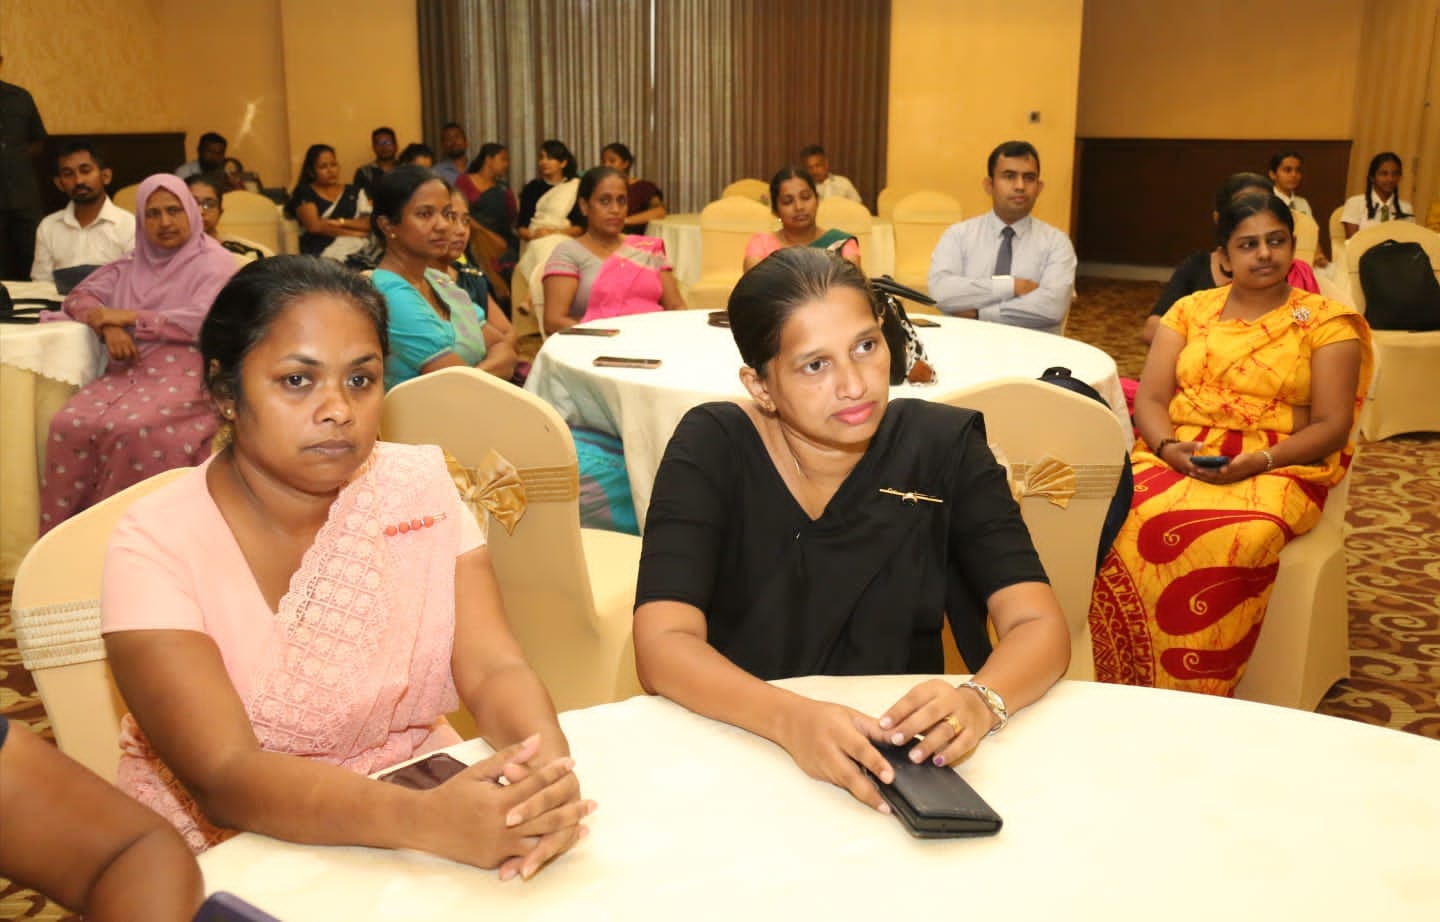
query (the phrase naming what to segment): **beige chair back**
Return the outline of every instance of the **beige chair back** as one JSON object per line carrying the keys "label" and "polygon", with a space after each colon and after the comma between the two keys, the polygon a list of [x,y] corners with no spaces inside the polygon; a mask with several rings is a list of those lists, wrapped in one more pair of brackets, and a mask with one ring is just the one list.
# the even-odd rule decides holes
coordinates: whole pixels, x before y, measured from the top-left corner
{"label": "beige chair back", "polygon": [[819,228],[841,230],[856,237],[860,247],[862,267],[874,267],[872,234],[874,222],[874,217],[863,204],[835,196],[821,200],[817,210],[816,223]]}
{"label": "beige chair back", "polygon": [[890,185],[881,190],[877,198],[877,205],[876,212],[877,216],[883,219],[892,219],[895,208],[899,201],[917,190],[913,187]]}
{"label": "beige chair back", "polygon": [[737,197],[745,198],[760,204],[768,209],[770,202],[769,185],[762,180],[753,178],[745,178],[733,182],[723,189],[720,198]]}
{"label": "beige chair back", "polygon": [[[1100,534],[1126,459],[1126,437],[1113,411],[1104,404],[1038,379],[999,379],[964,390],[947,399],[946,403],[979,411],[984,415],[988,440],[1009,467],[1013,481],[1023,484],[1030,480],[1034,492],[1020,498],[1021,513],[1065,615],[1071,634],[1071,661],[1065,677],[1075,679],[1094,679],[1093,650],[1088,618]],[[1037,466],[1050,459],[1066,464],[1075,472],[1074,492],[1063,509],[1039,490]]]}
{"label": "beige chair back", "polygon": [[106,780],[115,781],[119,755],[119,720],[127,710],[110,676],[100,629],[100,594],[103,565],[110,534],[133,502],[192,469],[178,468],[151,477],[70,518],[39,539],[20,564],[13,587],[12,612],[22,664],[31,672],[60,750]]}
{"label": "beige chair back", "polygon": [[1313,265],[1319,245],[1319,226],[1315,219],[1309,215],[1298,212],[1293,212],[1295,243],[1295,257]]}
{"label": "beige chair back", "polygon": [[1328,229],[1330,241],[1330,255],[1333,261],[1340,260],[1346,241],[1342,218],[1344,209],[1343,205],[1334,209],[1331,213],[1328,220]]}
{"label": "beige chair back", "polygon": [[589,706],[638,693],[630,636],[639,540],[623,535],[637,546],[630,564],[628,606],[599,616],[579,520],[577,459],[569,429],[556,411],[538,397],[474,368],[452,367],[422,375],[395,387],[385,397],[382,433],[387,440],[415,444],[437,444],[472,470],[492,448],[520,470],[527,492],[527,507],[512,536],[496,521],[488,527],[488,547],[510,624],[529,661],[561,710]]}
{"label": "beige chair back", "polygon": [[928,294],[928,275],[933,252],[945,230],[964,218],[959,200],[940,192],[927,190],[909,194],[895,203],[893,215],[896,259],[895,279],[901,283]]}
{"label": "beige chair back", "polygon": [[272,253],[284,252],[283,245],[282,217],[280,207],[267,197],[249,191],[238,190],[225,192],[223,199],[223,212],[218,230],[221,238],[236,237],[255,242]]}
{"label": "beige chair back", "polygon": [[765,206],[746,198],[731,196],[710,203],[702,210],[700,218],[702,247],[700,276],[691,287],[687,305],[692,308],[713,310],[724,308],[730,292],[742,273],[746,245],[753,234],[771,231],[776,225],[776,218]]}
{"label": "beige chair back", "polygon": [[1373,247],[1387,240],[1419,243],[1426,253],[1438,280],[1440,280],[1440,234],[1408,221],[1389,221],[1362,228],[1348,241],[1346,249],[1350,292],[1355,308],[1364,314],[1366,308],[1365,296],[1360,282],[1359,269],[1361,257]]}
{"label": "beige chair back", "polygon": [[132,184],[113,191],[109,195],[110,199],[119,207],[134,214],[136,210],[138,191],[138,184]]}

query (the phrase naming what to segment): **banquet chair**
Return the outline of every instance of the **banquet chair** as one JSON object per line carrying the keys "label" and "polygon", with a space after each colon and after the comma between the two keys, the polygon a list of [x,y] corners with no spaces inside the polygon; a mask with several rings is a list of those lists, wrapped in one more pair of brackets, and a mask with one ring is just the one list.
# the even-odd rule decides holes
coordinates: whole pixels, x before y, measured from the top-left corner
{"label": "banquet chair", "polygon": [[[641,543],[636,536],[580,527],[578,500],[579,488],[576,453],[569,429],[556,411],[540,398],[473,368],[451,367],[420,376],[395,387],[385,396],[382,437],[396,442],[438,444],[468,469],[475,469],[492,448],[517,468],[527,491],[527,505],[512,534],[493,519],[488,526],[488,547],[510,624],[528,660],[561,710],[597,705],[641,694],[634,662],[631,625]],[[457,425],[462,415],[474,424]]]}
{"label": "banquet chair", "polygon": [[223,212],[218,230],[221,238],[238,237],[255,242],[272,252],[282,252],[283,229],[281,225],[282,217],[279,207],[270,199],[262,195],[242,190],[225,192],[223,199]]}
{"label": "banquet chair", "polygon": [[111,192],[109,198],[119,207],[133,214],[135,212],[138,192],[138,184],[132,184]]}
{"label": "banquet chair", "polygon": [[769,185],[762,180],[753,178],[744,178],[731,183],[722,190],[721,198],[734,197],[745,198],[757,202],[768,209],[770,204]]}
{"label": "banquet chair", "polygon": [[1304,710],[1314,710],[1329,689],[1337,682],[1350,676],[1349,637],[1345,549],[1345,520],[1350,478],[1348,472],[1338,485],[1330,490],[1319,523],[1309,532],[1290,541],[1281,552],[1273,589],[1257,640],[1246,669],[1235,689],[1235,698]]}
{"label": "banquet chair", "polygon": [[[1359,418],[1360,431],[1368,440],[1381,440],[1396,434],[1424,431],[1440,431],[1440,403],[1432,398],[1434,370],[1440,362],[1440,331],[1418,332],[1375,330],[1372,334],[1374,353],[1374,376]],[[1348,243],[1346,249],[1350,292],[1355,308],[1364,314],[1367,305],[1359,276],[1359,260],[1371,248],[1386,240],[1419,243],[1429,258],[1436,275],[1440,280],[1440,234],[1410,222],[1391,221],[1362,228]]]}
{"label": "banquet chair", "polygon": [[192,469],[178,468],[148,478],[71,517],[40,538],[21,562],[13,585],[12,613],[22,665],[31,673],[60,750],[106,780],[115,782],[119,756],[119,721],[127,710],[111,678],[100,628],[100,594],[103,565],[110,534],[133,502]]}
{"label": "banquet chair", "polygon": [[724,309],[731,291],[743,272],[745,247],[753,234],[771,231],[775,225],[775,218],[765,206],[746,198],[731,196],[709,203],[700,214],[702,244],[700,276],[691,286],[687,304],[689,308],[712,310]]}
{"label": "banquet chair", "polygon": [[1319,225],[1312,216],[1298,212],[1293,212],[1295,243],[1294,258],[1302,260],[1313,266],[1317,249],[1319,245]]}
{"label": "banquet chair", "polygon": [[1440,198],[1430,203],[1424,223],[1424,226],[1433,231],[1440,232]]}
{"label": "banquet chair", "polygon": [[874,217],[863,204],[835,196],[820,200],[816,215],[816,225],[821,228],[841,230],[854,236],[860,245],[861,267],[873,267],[875,263],[873,240]]}
{"label": "banquet chair", "polygon": [[[928,294],[928,275],[934,249],[945,230],[964,218],[959,201],[943,193],[928,190],[911,193],[895,203],[893,215],[896,257],[895,281]],[[922,308],[918,306],[906,310],[923,310],[937,314],[939,309],[932,307]]]}
{"label": "banquet chair", "polygon": [[[1098,548],[1104,521],[1120,479],[1127,452],[1125,433],[1113,411],[1099,402],[1038,379],[1001,378],[965,389],[946,398],[948,404],[978,411],[984,415],[987,440],[1007,466],[1013,484],[1021,485],[1020,511],[1064,613],[1071,635],[1071,659],[1065,678],[1093,680],[1095,675],[1092,642],[1088,616]],[[1067,466],[1074,474],[1073,492],[1063,509],[1047,492],[1045,471]],[[947,673],[952,663],[947,631]]]}
{"label": "banquet chair", "polygon": [[877,198],[876,215],[882,219],[892,219],[895,207],[901,200],[921,189],[911,186],[900,186],[890,185],[881,190]]}
{"label": "banquet chair", "polygon": [[538,335],[543,344],[546,336],[543,326],[543,277],[544,263],[540,263],[530,274],[528,279],[518,273],[512,275],[511,295],[512,299],[512,325],[518,339]]}
{"label": "banquet chair", "polygon": [[1343,205],[1334,209],[1331,213],[1328,220],[1328,229],[1330,245],[1330,251],[1329,255],[1332,263],[1337,265],[1339,269],[1338,274],[1343,276],[1345,272],[1345,247],[1347,243],[1341,218],[1344,210]]}

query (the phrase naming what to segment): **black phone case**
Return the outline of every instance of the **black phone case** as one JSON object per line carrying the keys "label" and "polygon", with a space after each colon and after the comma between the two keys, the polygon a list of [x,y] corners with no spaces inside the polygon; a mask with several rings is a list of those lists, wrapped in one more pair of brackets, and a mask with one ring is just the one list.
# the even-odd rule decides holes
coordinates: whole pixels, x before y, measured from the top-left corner
{"label": "black phone case", "polygon": [[871,776],[882,796],[909,832],[917,838],[941,838],[987,836],[999,833],[1003,820],[974,790],[963,778],[952,769],[928,763],[915,764],[907,757],[913,743],[903,746],[876,746],[895,772],[895,781],[888,785]]}
{"label": "black phone case", "polygon": [[437,787],[461,772],[468,766],[446,753],[435,753],[425,758],[380,776],[378,780],[398,785],[413,790],[427,790]]}

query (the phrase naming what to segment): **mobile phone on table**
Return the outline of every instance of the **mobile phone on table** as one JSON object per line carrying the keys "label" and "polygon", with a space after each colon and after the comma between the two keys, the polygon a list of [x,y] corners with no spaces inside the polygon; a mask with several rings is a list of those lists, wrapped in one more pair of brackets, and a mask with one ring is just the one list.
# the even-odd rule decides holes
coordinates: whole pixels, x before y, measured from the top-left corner
{"label": "mobile phone on table", "polygon": [[437,787],[465,770],[467,766],[454,757],[442,752],[431,755],[395,770],[379,776],[380,781],[395,784],[413,790],[427,790]]}
{"label": "mobile phone on table", "polygon": [[590,336],[603,337],[612,337],[618,335],[621,331],[617,328],[587,327],[570,327],[558,331],[558,335]]}
{"label": "mobile phone on table", "polygon": [[1231,461],[1231,457],[1226,455],[1192,455],[1190,460],[1195,466],[1203,468],[1215,469],[1222,468]]}
{"label": "mobile phone on table", "polygon": [[911,761],[908,754],[914,744],[913,740],[904,746],[880,745],[876,747],[894,771],[894,781],[888,785],[871,775],[872,780],[894,814],[912,835],[918,838],[945,838],[995,835],[1002,826],[1002,819],[954,769],[935,765],[929,761],[918,764]]}
{"label": "mobile phone on table", "polygon": [[644,369],[658,369],[662,363],[660,359],[612,356],[598,356],[593,361],[593,365],[599,367],[631,368]]}
{"label": "mobile phone on table", "polygon": [[280,922],[277,918],[261,910],[244,900],[230,893],[219,891],[208,897],[202,904],[191,922]]}
{"label": "mobile phone on table", "polygon": [[934,320],[915,315],[907,315],[910,322],[913,326],[920,328],[930,328],[941,327],[940,323]]}

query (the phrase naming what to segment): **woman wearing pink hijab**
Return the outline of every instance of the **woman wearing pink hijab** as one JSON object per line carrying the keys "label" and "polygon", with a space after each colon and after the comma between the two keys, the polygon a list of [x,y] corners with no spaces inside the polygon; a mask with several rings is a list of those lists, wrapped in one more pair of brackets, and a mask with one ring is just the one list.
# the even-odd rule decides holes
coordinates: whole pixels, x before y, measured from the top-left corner
{"label": "woman wearing pink hijab", "polygon": [[195,464],[207,456],[217,420],[202,386],[202,364],[197,345],[199,329],[215,296],[237,269],[232,255],[203,232],[200,211],[183,180],[167,173],[148,177],[138,189],[136,247],[132,253],[96,271],[70,293],[62,305],[63,317],[87,323],[103,340],[110,356],[104,375],[77,392],[51,420],[42,480],[40,532],[44,533],[68,517],[125,488],[162,471]]}

